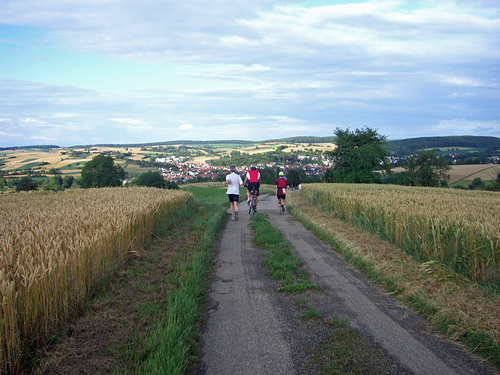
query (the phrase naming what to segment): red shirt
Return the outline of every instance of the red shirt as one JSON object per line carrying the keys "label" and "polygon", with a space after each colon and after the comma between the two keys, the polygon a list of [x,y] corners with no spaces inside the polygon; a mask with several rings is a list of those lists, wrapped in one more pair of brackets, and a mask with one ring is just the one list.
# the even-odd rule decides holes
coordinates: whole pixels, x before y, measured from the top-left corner
{"label": "red shirt", "polygon": [[277,192],[278,195],[283,195],[287,194],[283,192],[283,189],[287,187],[288,184],[286,179],[282,177],[281,177],[276,180]]}
{"label": "red shirt", "polygon": [[259,182],[260,178],[260,173],[256,170],[250,170],[247,172],[248,182],[254,183]]}

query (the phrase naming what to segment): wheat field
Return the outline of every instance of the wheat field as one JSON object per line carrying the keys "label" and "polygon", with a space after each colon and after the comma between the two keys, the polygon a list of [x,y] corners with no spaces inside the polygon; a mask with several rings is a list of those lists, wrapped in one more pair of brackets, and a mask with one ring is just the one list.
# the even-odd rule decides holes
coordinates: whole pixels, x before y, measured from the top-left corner
{"label": "wheat field", "polygon": [[0,209],[2,219],[0,223],[0,371],[4,373],[15,372],[23,355],[23,348],[38,343],[58,327],[84,302],[93,288],[125,261],[130,252],[138,249],[150,238],[156,224],[167,215],[183,207],[192,198],[188,192],[139,187],[135,188],[113,188],[69,190],[62,192],[32,192],[0,195]]}
{"label": "wheat field", "polygon": [[340,217],[368,228],[395,244],[421,261],[438,261],[471,280],[486,284],[499,284],[500,278],[500,194],[496,192],[468,191],[449,189],[423,188],[387,185],[345,184],[307,184],[301,189],[306,198],[333,212]]}

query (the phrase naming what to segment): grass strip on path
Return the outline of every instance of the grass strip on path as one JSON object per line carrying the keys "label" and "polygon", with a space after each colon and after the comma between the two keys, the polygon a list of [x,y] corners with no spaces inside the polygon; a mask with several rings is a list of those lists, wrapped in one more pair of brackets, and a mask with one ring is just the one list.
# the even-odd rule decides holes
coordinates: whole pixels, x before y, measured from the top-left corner
{"label": "grass strip on path", "polygon": [[264,265],[268,268],[270,276],[274,279],[280,281],[280,286],[279,291],[294,294],[299,294],[309,290],[320,290],[320,285],[311,283],[309,274],[303,269],[303,265],[299,258],[294,255],[289,245],[284,239],[279,231],[270,223],[265,215],[261,214],[256,214],[251,219],[251,224],[254,231],[254,242],[255,246],[266,251]]}
{"label": "grass strip on path", "polygon": [[343,374],[356,375],[362,375],[367,374],[376,375],[380,375],[389,373],[389,367],[382,350],[373,348],[363,335],[358,331],[339,319],[324,319],[324,323],[330,326],[334,331],[323,339],[310,360],[313,365],[317,367],[316,374],[319,375]]}
{"label": "grass strip on path", "polygon": [[343,255],[346,261],[364,273],[374,282],[425,317],[433,326],[447,334],[449,338],[463,342],[471,352],[482,356],[500,370],[500,297],[478,286],[452,279],[428,262],[420,263],[403,252],[395,246],[379,239],[376,235],[368,233],[342,221],[302,197],[299,192],[290,195],[288,202],[289,210],[295,218],[336,251]]}

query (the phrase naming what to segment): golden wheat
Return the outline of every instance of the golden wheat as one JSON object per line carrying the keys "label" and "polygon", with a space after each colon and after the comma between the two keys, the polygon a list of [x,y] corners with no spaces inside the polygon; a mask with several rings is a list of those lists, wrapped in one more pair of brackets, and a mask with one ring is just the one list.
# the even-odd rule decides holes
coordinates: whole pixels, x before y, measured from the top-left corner
{"label": "golden wheat", "polygon": [[147,188],[105,188],[58,192],[19,193],[0,196],[0,210],[2,219],[0,223],[0,370],[7,372],[15,370],[22,355],[21,344],[36,343],[60,325],[78,305],[87,298],[92,288],[123,261],[129,252],[143,245],[160,219],[183,206],[191,198],[187,192]]}
{"label": "golden wheat", "polygon": [[309,199],[331,210],[344,219],[366,226],[386,239],[396,244],[422,261],[437,260],[475,281],[487,283],[498,283],[500,275],[499,269],[500,261],[500,194],[495,192],[467,191],[449,189],[421,188],[398,186],[354,184],[308,184],[303,187],[303,194]]}

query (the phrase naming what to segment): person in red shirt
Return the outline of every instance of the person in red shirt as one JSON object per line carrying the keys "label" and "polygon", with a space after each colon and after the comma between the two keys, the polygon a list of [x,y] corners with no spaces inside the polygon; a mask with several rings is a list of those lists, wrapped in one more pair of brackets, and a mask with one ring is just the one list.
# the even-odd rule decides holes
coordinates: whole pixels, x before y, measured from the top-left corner
{"label": "person in red shirt", "polygon": [[285,210],[285,206],[286,190],[289,186],[289,185],[285,176],[284,178],[284,172],[280,171],[282,172],[279,172],[279,177],[276,181],[276,185],[277,189],[276,193],[278,200],[278,208],[281,215]]}
{"label": "person in red shirt", "polygon": [[[257,170],[255,165],[252,165],[251,168],[246,174],[244,181],[244,185],[247,186],[247,203],[249,206],[250,202],[250,193],[253,188],[257,197],[259,196],[259,189],[261,181],[261,176],[259,171]],[[255,207],[256,208],[257,208],[258,198],[256,198]],[[257,212],[257,210],[254,211]]]}

